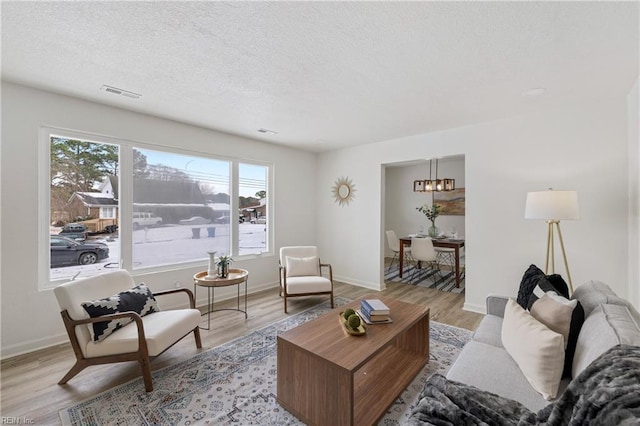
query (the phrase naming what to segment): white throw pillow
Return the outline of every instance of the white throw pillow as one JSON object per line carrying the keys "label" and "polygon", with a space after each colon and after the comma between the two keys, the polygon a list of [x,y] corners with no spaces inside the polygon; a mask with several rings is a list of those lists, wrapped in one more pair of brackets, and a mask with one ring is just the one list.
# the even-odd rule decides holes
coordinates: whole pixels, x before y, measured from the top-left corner
{"label": "white throw pillow", "polygon": [[286,256],[286,273],[287,277],[306,276],[315,276],[319,275],[319,270],[318,258],[314,256],[310,257],[299,258]]}
{"label": "white throw pillow", "polygon": [[509,299],[506,305],[502,327],[502,342],[504,347],[517,364],[533,388],[548,400],[556,398],[563,370],[565,352],[563,335],[553,331],[535,319],[512,299]]}

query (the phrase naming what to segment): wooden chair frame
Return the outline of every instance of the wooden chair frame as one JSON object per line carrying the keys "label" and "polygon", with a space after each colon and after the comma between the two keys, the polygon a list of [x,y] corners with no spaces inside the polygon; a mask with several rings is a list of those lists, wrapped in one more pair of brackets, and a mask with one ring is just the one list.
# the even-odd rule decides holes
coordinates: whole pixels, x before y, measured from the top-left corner
{"label": "wooden chair frame", "polygon": [[322,268],[328,268],[329,272],[329,279],[331,283],[331,290],[327,292],[319,292],[301,293],[291,294],[287,293],[286,288],[286,267],[279,262],[279,266],[280,296],[284,298],[284,313],[288,313],[287,306],[287,298],[328,294],[330,296],[331,308],[334,309],[334,303],[333,290],[334,286],[332,270],[332,266],[329,264],[324,264],[319,261],[320,273],[322,276]]}
{"label": "wooden chair frame", "polygon": [[[63,378],[58,382],[59,386],[65,384],[72,378],[88,366],[111,363],[133,361],[137,361],[140,365],[145,386],[145,390],[149,392],[153,390],[152,378],[150,364],[153,360],[193,331],[197,349],[202,348],[199,326],[188,332],[167,348],[161,353],[153,357],[149,355],[144,329],[142,317],[135,312],[124,312],[106,315],[100,317],[77,320],[72,319],[66,309],[60,312],[76,358],[76,362]],[[134,352],[87,358],[83,354],[75,332],[75,326],[127,317],[131,318],[135,322],[138,332],[138,350]],[[195,310],[195,300],[191,290],[184,288],[167,290],[154,293],[154,297],[181,292],[187,293],[191,308]]]}

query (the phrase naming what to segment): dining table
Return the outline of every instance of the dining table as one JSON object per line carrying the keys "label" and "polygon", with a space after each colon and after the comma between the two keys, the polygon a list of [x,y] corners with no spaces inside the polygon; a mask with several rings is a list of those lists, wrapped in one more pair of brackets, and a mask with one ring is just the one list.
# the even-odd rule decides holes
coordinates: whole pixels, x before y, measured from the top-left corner
{"label": "dining table", "polygon": [[[459,288],[461,280],[460,261],[460,249],[465,246],[465,239],[441,238],[433,238],[432,241],[434,247],[450,248],[454,249],[455,267],[455,283],[457,288]],[[402,278],[403,272],[404,248],[406,246],[410,246],[412,238],[416,238],[414,237],[408,236],[399,238],[400,242],[399,263],[399,278]]]}

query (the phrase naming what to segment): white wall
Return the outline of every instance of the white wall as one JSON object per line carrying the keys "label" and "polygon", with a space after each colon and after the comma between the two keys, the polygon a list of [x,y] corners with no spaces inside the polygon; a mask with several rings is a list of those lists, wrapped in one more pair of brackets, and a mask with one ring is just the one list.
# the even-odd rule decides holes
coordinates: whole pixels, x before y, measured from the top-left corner
{"label": "white wall", "polygon": [[[385,169],[385,196],[384,200],[385,208],[384,230],[394,230],[398,236],[405,236],[412,233],[419,233],[421,226],[425,233],[432,223],[420,212],[416,208],[426,203],[430,205],[432,193],[424,192],[413,192],[413,180],[423,180],[429,178],[429,161],[425,163],[399,166],[395,165],[387,165]],[[439,160],[439,177],[454,178],[456,183],[456,188],[465,188],[464,171],[464,159],[457,157],[447,157]],[[435,222],[440,231],[444,233],[450,233],[452,226],[456,228],[457,234],[461,237],[465,235],[465,216],[440,215]],[[385,244],[385,256],[392,256],[392,252],[388,248],[388,244]]]}
{"label": "white wall", "polygon": [[[627,297],[627,215],[627,100],[622,99],[565,105],[539,113],[320,154],[318,174],[319,246],[334,257],[334,270],[339,279],[376,289],[383,288],[383,256],[385,247],[382,184],[384,177],[382,164],[461,154],[465,155],[466,219],[466,309],[483,311],[485,296],[491,293],[515,296],[523,273],[530,263],[544,264],[547,225],[543,222],[523,219],[526,192],[549,188],[578,190],[582,220],[562,222],[562,229],[573,281],[576,286],[590,279],[606,281],[620,296]],[[329,190],[335,177],[350,176],[358,187],[358,196],[349,207],[338,207],[331,199]],[[559,258],[557,272],[563,273]]]}
{"label": "white wall", "polygon": [[[2,358],[7,356],[66,341],[59,310],[52,291],[38,291],[37,272],[38,216],[49,212],[38,212],[37,155],[39,125],[47,125],[94,133],[167,147],[173,147],[238,158],[253,159],[274,163],[275,185],[273,195],[275,246],[315,243],[316,154],[276,146],[89,102],[4,82],[2,88],[1,202],[1,224]],[[236,261],[234,265],[250,270],[249,291],[277,285],[277,256],[265,256],[245,261]],[[207,267],[204,260],[201,267],[137,276],[138,281],[144,281],[155,290],[171,288],[176,280],[191,288],[193,274]],[[216,293],[216,298],[225,296],[224,292]]]}
{"label": "white wall", "polygon": [[640,309],[640,172],[640,109],[639,105],[640,93],[640,78],[634,85],[627,98],[628,108],[628,143],[629,194],[629,299],[636,307]]}
{"label": "white wall", "polygon": [[[582,220],[561,223],[574,285],[593,278],[607,282],[620,296],[628,297],[629,258],[628,151],[635,142],[627,128],[627,99],[603,100],[589,104],[567,105],[536,114],[507,119],[315,155],[101,105],[2,82],[1,201],[1,249],[2,357],[67,340],[52,291],[38,292],[36,257],[38,211],[36,162],[38,125],[50,125],[170,147],[273,162],[275,166],[275,190],[274,197],[276,245],[318,243],[323,260],[333,264],[336,279],[377,290],[382,288],[385,219],[384,164],[460,154],[465,155],[466,219],[466,309],[483,311],[485,294],[496,293],[515,296],[523,272],[530,263],[544,263],[546,227],[542,221],[523,220],[525,192],[549,187],[578,190]],[[277,258],[265,257],[234,263],[251,271],[250,290],[277,284]],[[155,289],[171,288],[174,279],[189,284],[196,269],[172,271],[140,277]],[[349,176],[355,184],[355,199],[349,206],[339,206],[332,198],[331,189],[337,177]]]}

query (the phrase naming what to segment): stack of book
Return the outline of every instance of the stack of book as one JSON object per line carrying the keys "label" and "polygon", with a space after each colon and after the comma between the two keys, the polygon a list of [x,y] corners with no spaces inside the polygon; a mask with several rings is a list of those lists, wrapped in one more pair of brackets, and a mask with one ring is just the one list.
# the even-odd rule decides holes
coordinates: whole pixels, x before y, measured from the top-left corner
{"label": "stack of book", "polygon": [[388,323],[392,322],[390,316],[390,310],[381,300],[377,299],[362,299],[360,309],[358,312],[364,321],[369,324],[382,323]]}

